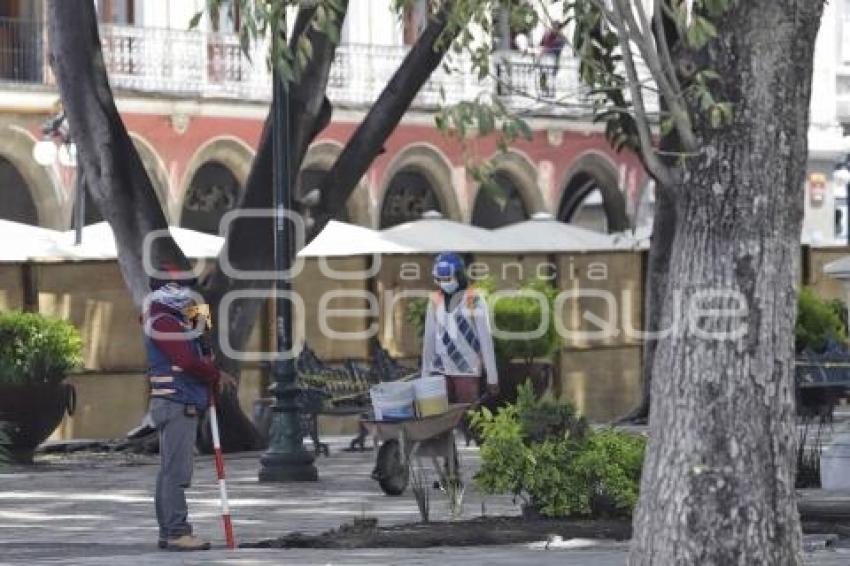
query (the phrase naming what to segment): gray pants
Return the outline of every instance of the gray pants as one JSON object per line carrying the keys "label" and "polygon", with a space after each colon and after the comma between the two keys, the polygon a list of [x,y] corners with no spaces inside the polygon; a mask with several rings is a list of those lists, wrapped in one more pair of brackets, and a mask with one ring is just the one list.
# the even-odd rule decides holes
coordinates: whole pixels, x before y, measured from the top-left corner
{"label": "gray pants", "polygon": [[152,398],[150,405],[151,417],[159,433],[160,449],[160,468],[156,481],[155,504],[160,540],[166,540],[192,533],[192,528],[188,521],[188,509],[184,490],[190,486],[193,472],[198,416],[186,416],[184,404],[158,398]]}

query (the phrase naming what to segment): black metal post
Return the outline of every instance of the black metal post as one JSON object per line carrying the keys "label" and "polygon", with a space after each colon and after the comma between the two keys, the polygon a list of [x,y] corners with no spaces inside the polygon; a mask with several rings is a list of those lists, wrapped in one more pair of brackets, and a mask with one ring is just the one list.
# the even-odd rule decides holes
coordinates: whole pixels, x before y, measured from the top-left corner
{"label": "black metal post", "polygon": [[78,162],[76,171],[75,188],[74,220],[75,238],[75,245],[81,245],[82,241],[82,232],[85,221],[86,196],[85,189],[85,181],[81,164]]}
{"label": "black metal post", "polygon": [[[273,366],[274,383],[272,387],[275,399],[269,437],[269,447],[262,457],[258,479],[262,482],[313,481],[318,480],[318,473],[314,463],[314,457],[304,449],[298,401],[295,361],[291,354],[293,346],[291,301],[287,295],[291,290],[291,284],[288,278],[279,277],[276,282],[276,326],[278,357]],[[291,175],[289,160],[289,131],[290,111],[288,87],[275,71],[273,81],[273,175],[275,214],[275,265],[277,274],[290,270],[294,253],[292,232],[293,224],[283,216],[285,210],[292,210]],[[290,355],[282,356],[285,351]]]}

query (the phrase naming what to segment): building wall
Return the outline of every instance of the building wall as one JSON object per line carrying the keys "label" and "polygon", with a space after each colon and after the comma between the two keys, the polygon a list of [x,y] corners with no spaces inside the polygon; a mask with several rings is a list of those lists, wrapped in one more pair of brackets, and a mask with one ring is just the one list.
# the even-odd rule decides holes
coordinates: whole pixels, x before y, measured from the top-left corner
{"label": "building wall", "polygon": [[850,298],[841,282],[824,274],[824,268],[826,264],[843,258],[850,254],[850,246],[821,248],[812,246],[804,248],[804,265],[807,266],[803,281],[805,285],[812,287],[817,295],[826,299],[837,299],[847,302]]}
{"label": "building wall", "polygon": [[[216,161],[225,165],[243,185],[247,178],[259,140],[265,115],[265,107],[247,103],[222,106],[191,105],[130,98],[118,100],[122,116],[146,166],[169,222],[178,226],[185,197],[196,171],[205,163]],[[596,156],[625,193],[628,210],[635,210],[639,191],[647,181],[634,154],[613,152],[596,126],[559,120],[545,125],[538,123],[532,141],[519,141],[512,145],[509,162],[498,151],[495,137],[476,141],[475,158],[480,161],[493,161],[506,169],[520,188],[528,213],[547,212],[557,215],[564,192],[570,180],[588,156]],[[470,222],[478,187],[466,172],[464,149],[457,139],[444,136],[434,127],[431,116],[412,112],[385,143],[385,152],[376,158],[361,183],[366,197],[361,215],[353,221],[378,228],[384,196],[394,175],[404,168],[413,168],[428,175],[446,203],[445,213],[455,220]],[[43,208],[57,211],[43,225],[58,228],[70,228],[75,171],[57,164],[47,170],[34,165],[28,188]],[[7,140],[0,145],[0,156],[15,150],[17,161],[29,157],[43,121],[49,114],[47,107],[39,110],[37,105],[29,112],[3,118],[3,111],[0,107],[0,132]],[[329,145],[342,147],[348,140],[364,114],[357,112],[341,113],[315,141],[314,152],[322,153],[322,148]],[[27,136],[9,137],[12,131],[28,132]],[[326,167],[333,159],[323,158],[321,167]],[[315,157],[308,153],[307,162]]]}

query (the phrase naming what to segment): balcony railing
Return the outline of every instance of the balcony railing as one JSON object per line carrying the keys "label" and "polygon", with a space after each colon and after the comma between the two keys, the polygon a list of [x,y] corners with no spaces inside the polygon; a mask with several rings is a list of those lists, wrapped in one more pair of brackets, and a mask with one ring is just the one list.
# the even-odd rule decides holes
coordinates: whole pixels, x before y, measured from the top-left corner
{"label": "balcony railing", "polygon": [[21,83],[40,83],[44,81],[43,72],[44,55],[43,46],[43,37],[44,29],[43,25],[37,22],[5,18],[0,18],[0,81],[9,81]]}
{"label": "balcony railing", "polygon": [[[132,26],[102,25],[100,30],[105,64],[115,89],[196,97],[267,101],[271,94],[271,76],[266,64],[267,45],[261,43],[254,46],[250,56],[243,54],[236,35]],[[471,72],[446,72],[441,65],[420,91],[413,104],[416,108],[433,108],[444,102],[449,103],[472,99],[483,93],[491,93],[499,97],[507,106],[541,114],[587,114],[589,104],[579,80],[577,61],[566,50],[557,62],[553,56],[506,52],[494,54],[491,75],[480,80]],[[345,107],[368,107],[374,102],[407,54],[407,47],[346,44],[338,47],[330,75],[328,94],[334,104]],[[19,82],[43,82],[43,24],[16,20],[0,20],[0,80]],[[455,57],[452,63],[455,68],[468,70],[470,61]]]}

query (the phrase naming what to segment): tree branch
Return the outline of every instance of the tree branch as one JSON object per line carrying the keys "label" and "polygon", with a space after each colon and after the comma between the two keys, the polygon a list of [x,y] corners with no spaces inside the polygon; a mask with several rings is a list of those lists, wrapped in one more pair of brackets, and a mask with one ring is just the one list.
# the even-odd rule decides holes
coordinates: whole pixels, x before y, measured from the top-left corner
{"label": "tree branch", "polygon": [[[330,121],[331,107],[325,95],[328,78],[336,47],[325,34],[313,28],[311,23],[316,13],[316,7],[306,7],[299,10],[289,43],[294,50],[302,37],[307,37],[313,48],[313,53],[298,82],[290,84],[290,158],[294,178],[312,140]],[[273,217],[234,222],[227,236],[227,246],[222,250],[219,260],[228,259],[235,268],[245,271],[268,271],[274,269]],[[266,119],[256,155],[248,177],[240,209],[273,210],[272,172],[273,168],[272,143],[272,115],[271,110]],[[260,300],[244,300],[230,312],[229,328],[220,330],[227,333],[233,348],[243,348],[261,306]],[[211,304],[218,305],[226,292],[233,289],[266,288],[272,283],[268,280],[250,279],[231,279],[218,268],[206,283],[206,295]],[[231,372],[238,372],[238,363],[220,357]],[[347,0],[342,3],[343,9],[347,9]],[[278,101],[273,99],[272,108]]]}
{"label": "tree branch", "polygon": [[623,28],[631,27],[637,30],[646,29],[643,33],[638,33],[636,37],[627,32],[626,41],[634,41],[656,81],[658,89],[668,102],[673,123],[679,133],[680,139],[686,151],[695,151],[698,146],[689,115],[682,98],[682,91],[673,84],[679,83],[673,75],[672,80],[665,71],[656,50],[656,42],[652,34],[651,27],[644,11],[641,0],[636,1],[638,14],[644,26],[639,25],[629,4],[620,0],[616,0],[620,10],[619,15],[627,17],[628,25],[623,21]]}
{"label": "tree branch", "polygon": [[672,172],[663,165],[655,152],[643,97],[639,83],[630,43],[630,36],[623,17],[623,11],[631,8],[624,6],[626,0],[615,0],[614,17],[613,23],[618,30],[623,54],[623,60],[628,79],[629,87],[635,108],[635,121],[638,131],[641,149],[647,169],[659,182],[667,186],[671,186]]}
{"label": "tree branch", "polygon": [[446,1],[431,20],[352,136],[321,184],[323,210],[317,217],[317,228],[321,228],[343,207],[376,156],[380,153],[386,140],[398,125],[420,90],[440,63],[459,30],[459,25],[447,30],[450,11],[454,8],[454,1]]}
{"label": "tree branch", "polygon": [[660,50],[663,64],[667,71],[674,88],[678,93],[682,93],[681,85],[678,79],[676,68],[673,62],[669,47],[670,40],[663,22],[663,10],[662,5],[666,0],[654,0],[654,19],[657,39],[656,43],[660,45]]}

